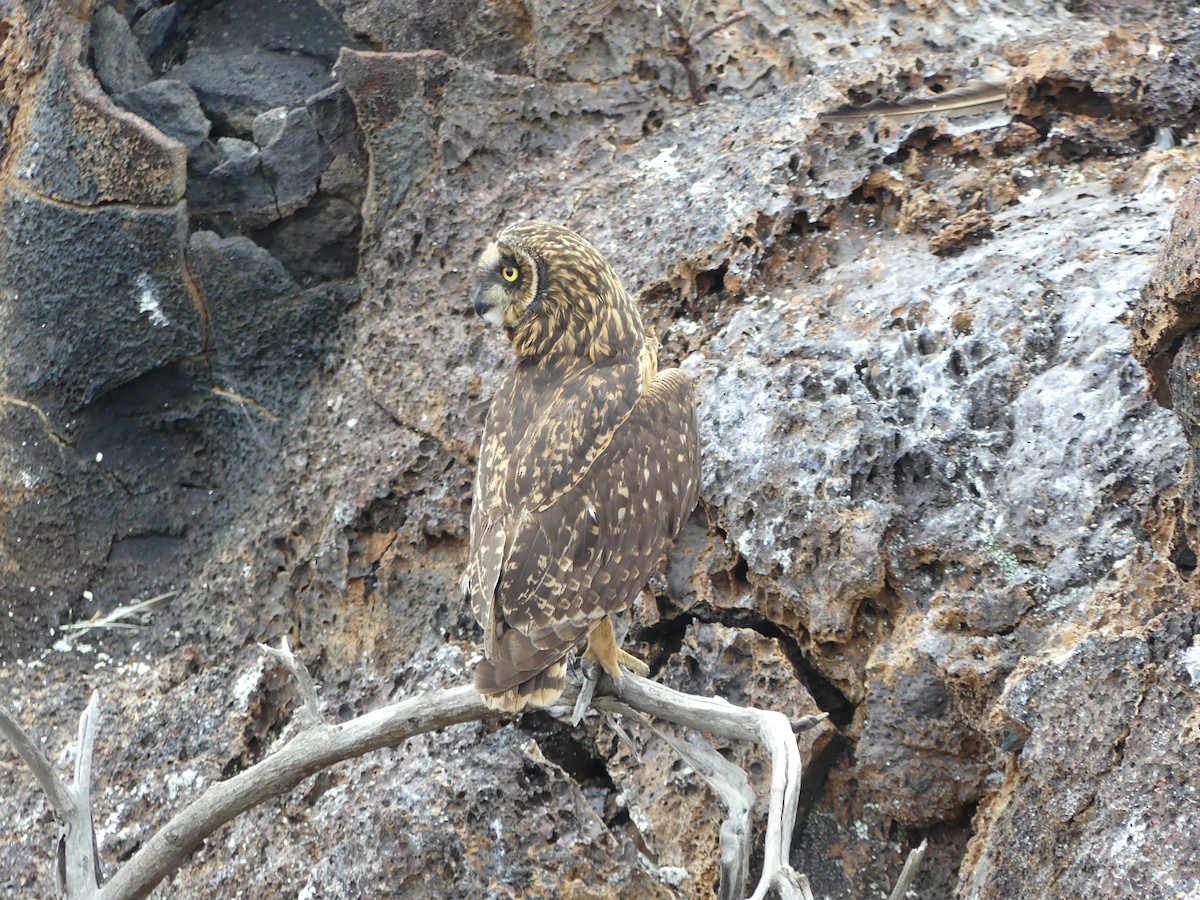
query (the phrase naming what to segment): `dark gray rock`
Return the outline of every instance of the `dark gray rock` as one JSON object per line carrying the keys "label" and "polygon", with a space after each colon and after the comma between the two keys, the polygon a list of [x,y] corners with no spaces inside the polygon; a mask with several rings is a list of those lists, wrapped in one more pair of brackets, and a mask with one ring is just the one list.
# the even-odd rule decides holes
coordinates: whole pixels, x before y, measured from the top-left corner
{"label": "dark gray rock", "polygon": [[10,392],[41,400],[54,419],[82,408],[104,392],[164,364],[198,352],[202,346],[200,318],[183,267],[182,250],[186,242],[187,220],[184,204],[162,209],[141,209],[118,205],[81,209],[10,191],[0,199],[0,253],[8,299],[0,308],[0,333],[6,338],[0,361]]}
{"label": "dark gray rock", "polygon": [[190,21],[187,57],[170,71],[171,77],[188,81],[194,88],[207,112],[222,134],[250,137],[256,115],[280,107],[291,109],[303,106],[306,99],[331,88],[334,83],[330,71],[341,47],[356,45],[339,21],[315,0],[298,0],[284,4],[271,0],[244,0],[240,2],[212,4]]}
{"label": "dark gray rock", "polygon": [[138,41],[143,54],[153,67],[159,60],[160,55],[166,51],[174,38],[176,29],[180,21],[179,3],[172,2],[148,10],[133,23],[132,30]]}
{"label": "dark gray rock", "polygon": [[323,174],[330,164],[331,154],[320,137],[315,119],[305,107],[289,110],[281,108],[262,113],[253,120],[252,131],[257,143],[237,138],[224,137],[217,140],[215,157],[203,151],[195,155],[188,196],[194,212],[206,220],[229,223],[242,230],[255,230],[289,216],[306,205],[316,193]]}
{"label": "dark gray rock", "polygon": [[353,33],[373,45],[401,52],[441,50],[492,70],[509,73],[524,71],[523,40],[529,37],[529,16],[523,5],[515,6],[500,0],[447,0],[435,7],[420,0],[400,0],[384,3],[367,0],[336,0],[342,19]]}
{"label": "dark gray rock", "polygon": [[322,140],[334,155],[352,154],[363,157],[363,135],[358,123],[354,106],[343,84],[339,83],[326,90],[307,99],[306,106],[312,116]]}
{"label": "dark gray rock", "polygon": [[361,224],[360,208],[346,200],[321,191],[304,208],[254,233],[254,240],[278,259],[300,284],[309,285],[325,281],[352,278],[355,274],[358,256],[357,247]]}
{"label": "dark gray rock", "polygon": [[218,364],[236,367],[254,363],[274,355],[282,349],[282,343],[294,335],[279,327],[282,312],[290,307],[300,290],[283,266],[267,252],[245,237],[222,238],[212,232],[198,231],[191,236],[188,246],[188,264],[205,301],[209,316],[209,348]]}
{"label": "dark gray rock", "polygon": [[326,0],[290,0],[286,3],[270,0],[227,0],[206,5],[204,10],[197,13],[192,25],[193,46],[210,46],[257,48],[275,52],[312,57],[330,67],[335,62],[341,47],[355,44],[337,16],[332,13]]}
{"label": "dark gray rock", "polygon": [[171,77],[188,82],[194,89],[211,120],[223,133],[249,135],[254,117],[267,110],[282,105],[293,107],[302,105],[306,98],[329,87],[332,83],[327,63],[311,57],[254,48],[220,48],[198,47],[190,52],[185,62],[170,71]]}
{"label": "dark gray rock", "polygon": [[184,196],[186,171],[184,149],[135,116],[122,115],[112,100],[80,66],[78,55],[78,39],[67,39],[50,55],[41,76],[33,81],[20,106],[26,111],[19,141],[15,141],[11,173],[25,187],[53,199],[77,205],[89,205],[108,202],[161,205],[173,204]]}
{"label": "dark gray rock", "polygon": [[126,19],[112,7],[104,5],[97,9],[93,18],[91,40],[96,75],[101,84],[110,95],[116,95],[136,88],[152,80],[154,76]]}
{"label": "dark gray rock", "polygon": [[1158,560],[1135,563],[1129,585],[1114,584],[1103,592],[1076,644],[1022,660],[1007,682],[993,720],[1021,737],[1007,778],[976,816],[977,835],[969,847],[955,896],[967,900],[1005,900],[1016,897],[1080,897],[1090,895],[1098,883],[1121,884],[1114,891],[1124,897],[1167,898],[1193,897],[1200,893],[1200,872],[1195,865],[1196,826],[1179,812],[1200,804],[1200,791],[1193,776],[1200,764],[1200,743],[1196,741],[1200,710],[1195,684],[1200,677],[1200,653],[1194,640],[1199,625],[1195,589],[1168,564]]}
{"label": "dark gray rock", "polygon": [[213,232],[201,231],[192,234],[188,246],[188,265],[208,311],[209,348],[216,371],[239,385],[254,384],[258,403],[275,407],[287,390],[280,376],[286,372],[305,371],[325,346],[336,325],[337,316],[347,297],[335,290],[302,290],[279,261],[246,237],[222,238]]}
{"label": "dark gray rock", "polygon": [[211,126],[202,109],[192,88],[184,82],[171,79],[160,79],[125,92],[117,98],[120,104],[148,121],[165,134],[184,144],[190,155],[207,140]]}
{"label": "dark gray rock", "polygon": [[[55,430],[37,406],[8,402],[0,404],[0,432],[4,437],[4,521],[0,525],[0,554],[9,564],[0,570],[0,657],[18,660],[53,643],[54,631],[103,567],[113,535],[107,523],[119,485],[107,477],[93,450],[90,458],[81,457]],[[103,498],[106,503],[94,507],[92,498]]]}
{"label": "dark gray rock", "polygon": [[331,161],[330,153],[321,140],[314,119],[304,107],[291,110],[278,109],[265,112],[255,118],[252,127],[253,138],[260,148],[263,174],[272,190],[279,217],[286,217],[306,204],[316,192],[319,180]]}
{"label": "dark gray rock", "polygon": [[229,226],[244,229],[259,228],[279,218],[275,196],[264,175],[259,147],[251,142],[235,138],[222,137],[217,142],[215,165],[205,175],[197,175],[190,179],[188,187],[188,201],[193,213],[203,221],[226,222]]}

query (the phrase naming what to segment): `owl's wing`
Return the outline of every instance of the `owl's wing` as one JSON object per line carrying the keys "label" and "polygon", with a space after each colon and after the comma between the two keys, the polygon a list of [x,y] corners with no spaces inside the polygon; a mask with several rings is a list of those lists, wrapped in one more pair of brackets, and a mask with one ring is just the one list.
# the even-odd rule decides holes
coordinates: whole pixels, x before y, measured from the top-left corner
{"label": "owl's wing", "polygon": [[517,536],[582,480],[635,406],[638,388],[637,366],[629,364],[589,368],[567,374],[552,368],[517,368],[504,379],[496,392],[484,431],[474,489],[471,523],[471,545],[466,575],[473,611],[484,630],[486,656],[493,658],[502,624],[497,587],[505,561],[516,552],[528,552],[529,543],[517,544]]}
{"label": "owl's wing", "polygon": [[543,652],[507,667],[497,662],[499,687],[516,685],[539,667],[563,656],[582,639],[591,624],[608,613],[627,607],[643,585],[667,542],[677,534],[698,500],[699,485],[698,425],[691,378],[677,368],[660,373],[613,436],[603,454],[576,485],[515,529],[494,596],[496,616]]}
{"label": "owl's wing", "polygon": [[515,377],[510,395],[499,397],[488,422],[507,423],[502,429],[498,424],[490,438],[500,451],[488,454],[489,494],[500,493],[503,505],[512,510],[543,511],[555,502],[561,494],[572,489],[584,477],[635,408],[640,390],[638,366],[632,362],[605,366],[587,366],[575,372],[558,373],[554,368],[531,369],[527,378]]}

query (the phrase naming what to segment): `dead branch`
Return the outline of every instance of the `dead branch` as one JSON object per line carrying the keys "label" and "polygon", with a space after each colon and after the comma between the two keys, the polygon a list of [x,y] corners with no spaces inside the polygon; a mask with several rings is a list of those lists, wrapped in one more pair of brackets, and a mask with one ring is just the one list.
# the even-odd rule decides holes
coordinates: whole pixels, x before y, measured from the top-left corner
{"label": "dead branch", "polygon": [[[285,645],[269,652],[284,663],[299,679],[306,720],[298,734],[276,752],[227,780],[212,785],[161,828],[100,888],[89,801],[91,747],[95,731],[96,695],[82,718],[75,784],[68,787],[4,708],[0,708],[0,728],[29,766],[60,817],[67,823],[65,854],[60,863],[66,897],[120,900],[145,897],[161,880],[176,871],[205,839],[239,814],[272,797],[281,795],[312,775],[339,762],[400,743],[418,734],[498,715],[483,704],[472,685],[428,691],[339,724],[320,721],[315,692],[308,674]],[[772,889],[782,898],[811,899],[806,878],[792,870],[788,861],[800,781],[800,759],[790,721],[780,713],[735,706],[723,700],[689,695],[634,675],[626,675],[618,686],[606,675],[595,685],[594,707],[615,714],[644,714],[726,738],[758,742],[769,751],[772,772],[763,871],[752,898],[762,900]],[[744,773],[710,748],[667,738],[717,793],[728,815],[721,832],[722,898],[743,895],[751,852],[749,818],[753,797]],[[562,701],[570,707],[581,686],[570,685]]]}
{"label": "dead branch", "polygon": [[763,746],[770,754],[772,776],[762,875],[751,900],[762,900],[772,888],[783,897],[810,898],[806,877],[794,872],[789,863],[791,840],[800,785],[801,761],[790,721],[780,712],[735,706],[722,698],[710,698],[682,693],[647,679],[627,674],[619,688],[606,676],[599,684],[594,706],[619,712],[622,704],[662,719],[726,738],[752,741]]}
{"label": "dead branch", "polygon": [[689,47],[694,48],[709,37],[726,28],[748,17],[751,13],[743,11],[738,12],[706,28],[702,29],[691,36],[687,41]]}
{"label": "dead branch", "polygon": [[94,691],[79,721],[74,780],[68,786],[56,772],[50,762],[19,725],[9,711],[0,703],[0,732],[6,737],[34,775],[63,826],[63,834],[59,842],[56,874],[60,890],[70,896],[93,896],[99,883],[100,871],[90,804],[92,755],[99,704],[99,693]]}
{"label": "dead branch", "polygon": [[63,624],[60,630],[67,634],[100,628],[133,629],[139,627],[124,620],[145,612],[155,605],[176,595],[178,591],[170,591],[145,600],[119,606],[107,613],[98,613],[86,621]]}
{"label": "dead branch", "polygon": [[726,818],[722,825],[719,838],[720,856],[720,886],[718,900],[734,900],[743,896],[749,868],[751,825],[751,811],[755,798],[745,771],[720,755],[711,745],[699,739],[694,743],[678,739],[670,733],[655,727],[635,710],[627,707],[623,714],[639,722],[666,743],[701,776],[721,801],[726,811]]}
{"label": "dead branch", "polygon": [[259,648],[284,665],[288,671],[296,681],[302,703],[296,714],[301,728],[305,729],[320,725],[323,719],[314,683],[307,669],[291,652],[286,635],[281,638],[280,648],[274,648],[262,643],[258,644]]}
{"label": "dead branch", "polygon": [[910,852],[895,886],[888,900],[904,900],[905,897],[915,878],[921,862],[928,846],[928,839],[924,839],[921,843]]}
{"label": "dead branch", "polygon": [[666,17],[676,32],[673,45],[668,42],[667,51],[676,58],[683,68],[688,82],[690,97],[695,104],[702,104],[705,100],[705,95],[693,66],[696,49],[702,42],[717,33],[749,17],[751,13],[740,10],[725,19],[690,35],[684,23],[684,18],[677,14],[668,6],[659,5],[657,9],[660,15]]}
{"label": "dead branch", "polygon": [[302,731],[281,749],[225,781],[213,785],[167,823],[129,859],[98,893],[99,900],[130,900],[146,896],[157,883],[176,870],[209,835],[241,813],[270,798],[285,793],[306,778],[334,764],[398,744],[414,736],[456,724],[484,719],[496,715],[481,702],[473,686],[426,692],[339,724],[320,724]]}
{"label": "dead branch", "polygon": [[66,788],[72,800],[72,811],[65,823],[66,832],[59,844],[59,866],[60,890],[64,891],[69,883],[84,885],[90,894],[100,883],[101,873],[91,807],[91,775],[94,744],[99,708],[99,692],[94,690],[89,702],[79,721],[77,741],[78,745],[73,783]]}
{"label": "dead branch", "polygon": [[66,785],[54,770],[51,764],[34,742],[27,735],[4,705],[0,703],[0,734],[3,734],[31,771],[48,799],[57,816],[66,821],[72,806],[72,801]]}

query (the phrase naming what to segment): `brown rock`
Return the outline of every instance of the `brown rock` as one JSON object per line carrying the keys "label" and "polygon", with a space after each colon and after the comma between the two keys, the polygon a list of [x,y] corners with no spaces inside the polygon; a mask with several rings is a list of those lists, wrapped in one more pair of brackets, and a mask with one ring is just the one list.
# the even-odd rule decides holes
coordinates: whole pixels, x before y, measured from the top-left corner
{"label": "brown rock", "polygon": [[1200,258],[1197,254],[1200,220],[1200,179],[1192,179],[1181,194],[1169,233],[1160,251],[1152,274],[1132,318],[1133,350],[1146,369],[1151,391],[1159,402],[1166,406],[1172,405],[1166,377],[1180,338],[1200,326]]}
{"label": "brown rock", "polygon": [[991,236],[992,232],[993,217],[986,210],[970,210],[950,222],[929,240],[930,251],[937,255],[946,255],[960,250],[964,244],[979,241]]}
{"label": "brown rock", "polygon": [[[1172,566],[1153,562],[1136,564],[1129,580],[1095,598],[1093,627],[1023,661],[1009,680],[998,712],[1008,729],[1021,736],[1000,788],[981,808],[957,893],[966,898],[1088,894],[1096,889],[1151,896],[1185,896],[1200,887],[1191,859],[1197,838],[1195,826],[1178,812],[1196,802],[1196,788],[1188,775],[1199,764],[1195,734],[1200,715],[1195,698],[1197,607],[1194,587],[1181,581]],[[1006,863],[1015,856],[1024,861],[1019,867]]]}
{"label": "brown rock", "polygon": [[169,206],[182,199],[185,186],[186,149],[139,118],[117,107],[98,85],[90,71],[83,69],[78,61],[83,52],[77,25],[65,28],[63,38],[48,51],[48,64],[22,101],[27,116],[12,154],[12,183],[56,201],[88,206],[105,203]]}

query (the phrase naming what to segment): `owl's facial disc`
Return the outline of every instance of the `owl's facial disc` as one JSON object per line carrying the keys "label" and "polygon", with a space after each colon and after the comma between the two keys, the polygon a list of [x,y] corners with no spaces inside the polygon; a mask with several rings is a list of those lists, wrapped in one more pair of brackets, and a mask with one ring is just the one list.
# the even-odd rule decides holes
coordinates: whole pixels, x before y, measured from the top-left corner
{"label": "owl's facial disc", "polygon": [[526,314],[537,295],[538,275],[537,266],[529,255],[519,248],[512,248],[492,242],[478,260],[477,285],[473,298],[474,308],[478,315],[493,325],[515,328]]}

